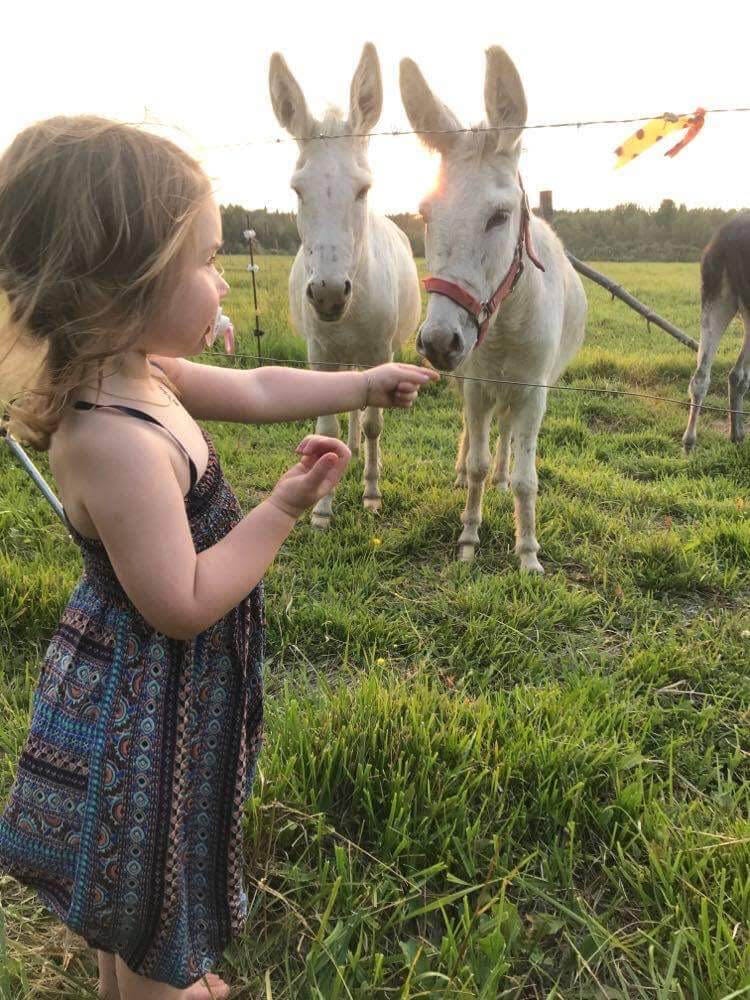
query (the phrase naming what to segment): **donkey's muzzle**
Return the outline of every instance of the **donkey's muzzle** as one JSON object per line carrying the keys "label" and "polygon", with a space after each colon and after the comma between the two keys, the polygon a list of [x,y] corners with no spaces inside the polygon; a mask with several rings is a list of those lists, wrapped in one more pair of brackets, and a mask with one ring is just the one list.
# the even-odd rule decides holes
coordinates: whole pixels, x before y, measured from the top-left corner
{"label": "donkey's muzzle", "polygon": [[458,328],[430,326],[426,322],[420,329],[416,339],[416,349],[421,356],[427,357],[433,366],[439,369],[450,371],[454,370],[463,359],[466,353],[466,346],[462,332]]}
{"label": "donkey's muzzle", "polygon": [[351,300],[352,290],[352,282],[347,278],[340,279],[311,279],[308,283],[306,290],[306,297],[316,312],[319,318],[327,322],[332,322],[342,318]]}

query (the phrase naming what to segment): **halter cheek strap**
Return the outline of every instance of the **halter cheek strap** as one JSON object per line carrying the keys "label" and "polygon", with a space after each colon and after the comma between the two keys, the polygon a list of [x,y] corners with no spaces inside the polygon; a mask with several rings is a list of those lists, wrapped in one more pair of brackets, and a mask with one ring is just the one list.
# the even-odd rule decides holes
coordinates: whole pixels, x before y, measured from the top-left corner
{"label": "halter cheek strap", "polygon": [[431,276],[422,280],[427,293],[439,294],[447,297],[466,310],[476,322],[478,329],[478,335],[475,348],[482,342],[492,320],[503,301],[512,293],[524,269],[524,252],[539,270],[546,271],[532,248],[530,233],[530,212],[526,193],[519,177],[522,194],[520,227],[510,267],[502,281],[492,296],[485,302],[481,302],[457,283],[439,277]]}

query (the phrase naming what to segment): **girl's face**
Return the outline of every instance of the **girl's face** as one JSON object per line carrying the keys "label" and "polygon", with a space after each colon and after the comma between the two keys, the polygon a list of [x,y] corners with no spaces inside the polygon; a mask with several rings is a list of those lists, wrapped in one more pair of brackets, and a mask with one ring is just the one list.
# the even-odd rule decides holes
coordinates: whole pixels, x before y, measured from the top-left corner
{"label": "girl's face", "polygon": [[205,203],[196,219],[193,241],[186,247],[183,268],[173,296],[157,327],[144,338],[141,347],[145,352],[170,357],[187,357],[203,351],[205,335],[212,330],[218,307],[230,288],[216,268],[216,255],[222,241],[220,211],[214,200],[210,198]]}

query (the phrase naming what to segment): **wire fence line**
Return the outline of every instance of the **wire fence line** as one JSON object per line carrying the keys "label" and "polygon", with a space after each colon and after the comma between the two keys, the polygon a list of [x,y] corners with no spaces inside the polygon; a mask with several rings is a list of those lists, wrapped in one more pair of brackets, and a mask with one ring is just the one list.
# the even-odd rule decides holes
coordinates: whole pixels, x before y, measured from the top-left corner
{"label": "wire fence line", "polygon": [[[340,139],[394,137],[413,135],[435,135],[500,133],[506,131],[514,131],[521,127],[524,131],[571,128],[577,129],[596,126],[637,124],[667,115],[664,111],[623,118],[572,120],[557,122],[545,122],[531,123],[521,126],[515,124],[470,126],[454,129],[415,130],[394,128],[360,132],[352,131],[328,135],[324,133],[316,133],[305,136],[282,136],[262,138],[252,138],[232,143],[199,144],[203,150],[229,150],[261,145],[274,145],[294,142],[317,141],[334,141]],[[172,129],[193,138],[187,131],[177,126],[157,120],[147,115],[143,121],[130,123],[138,127],[153,126]],[[706,114],[740,114],[750,112],[750,106],[704,108]],[[682,112],[674,115],[668,113],[668,118],[689,116],[695,112]]]}
{"label": "wire fence line", "polygon": [[[689,408],[694,405],[688,400],[629,390],[622,390],[605,387],[593,387],[556,384],[533,383],[516,380],[465,375],[455,372],[434,369],[443,377],[464,381],[469,381],[527,388],[543,388],[547,390],[605,394],[609,395],[640,398]],[[282,359],[258,354],[236,353],[228,356],[214,353],[213,358],[254,360],[260,367],[267,362],[283,366],[316,367],[308,362],[295,359]],[[750,417],[750,411],[733,409],[704,404],[700,404],[701,411],[720,413],[726,415],[737,414]],[[340,369],[365,370],[373,366],[362,364],[329,362],[325,365],[335,365]]]}

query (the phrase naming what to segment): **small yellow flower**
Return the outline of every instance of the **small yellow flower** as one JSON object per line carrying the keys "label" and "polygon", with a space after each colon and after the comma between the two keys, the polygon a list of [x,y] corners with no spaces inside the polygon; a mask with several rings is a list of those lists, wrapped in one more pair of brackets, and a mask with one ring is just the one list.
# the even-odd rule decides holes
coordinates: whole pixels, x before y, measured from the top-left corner
{"label": "small yellow flower", "polygon": [[742,510],[746,507],[746,503],[743,497],[737,497],[735,500],[735,505],[738,510]]}
{"label": "small yellow flower", "polygon": [[379,666],[385,666],[386,662],[385,658],[381,657],[380,657],[375,660],[376,665]]}
{"label": "small yellow flower", "polygon": [[371,538],[371,543],[373,547],[377,547],[381,545],[382,545],[382,539],[375,537]]}

